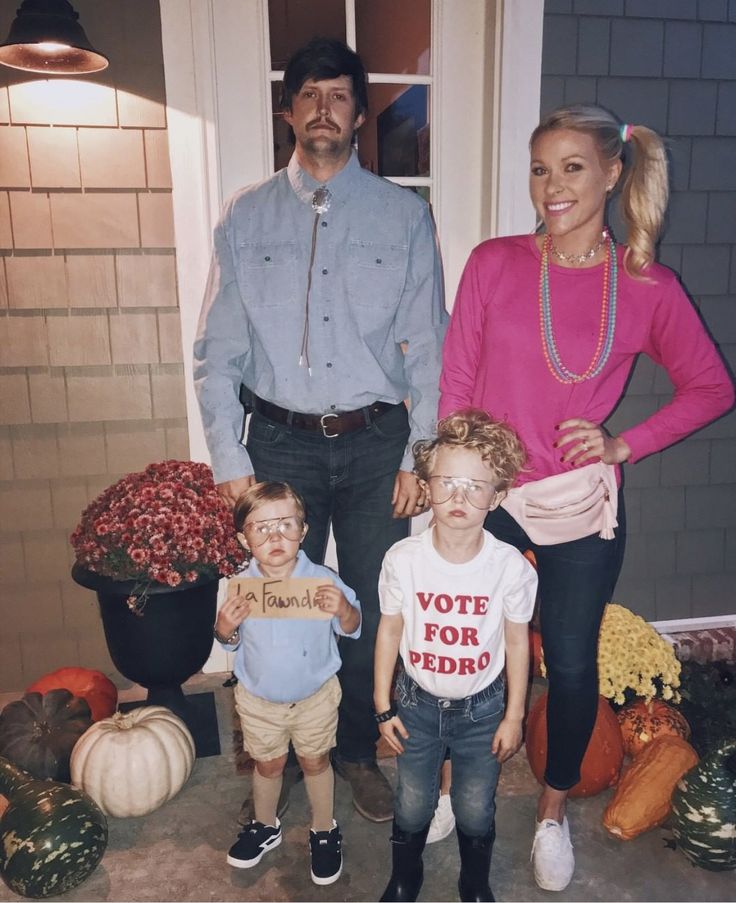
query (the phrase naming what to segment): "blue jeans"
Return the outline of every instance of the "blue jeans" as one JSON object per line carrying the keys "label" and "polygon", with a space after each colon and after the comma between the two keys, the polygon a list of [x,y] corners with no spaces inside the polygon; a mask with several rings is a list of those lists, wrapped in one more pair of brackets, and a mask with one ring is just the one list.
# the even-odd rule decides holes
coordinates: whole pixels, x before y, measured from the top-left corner
{"label": "blue jeans", "polygon": [[548,747],[545,780],[550,787],[565,791],[579,782],[581,764],[596,720],[598,696],[597,640],[605,605],[610,601],[622,565],[625,542],[625,514],[623,494],[619,491],[618,526],[614,540],[603,540],[596,534],[577,540],[555,545],[536,545],[503,508],[497,508],[486,517],[485,526],[494,536],[524,551],[531,549],[536,557],[539,582],[541,636],[548,679],[547,724]]}
{"label": "blue jeans", "polygon": [[457,825],[467,836],[486,836],[494,825],[495,813],[495,793],[501,765],[491,751],[492,739],[504,715],[504,679],[501,675],[490,685],[475,695],[459,699],[437,698],[420,687],[403,670],[397,682],[398,714],[410,736],[403,742],[404,752],[397,757],[398,787],[395,804],[395,822],[401,830],[414,834],[424,829],[433,817],[439,792],[440,770],[449,747],[452,767],[451,802]]}
{"label": "blue jeans", "polygon": [[276,423],[255,412],[251,417],[246,445],[258,480],[288,481],[305,499],[309,529],[301,548],[315,563],[323,563],[331,522],[335,539],[340,578],[355,591],[362,607],[362,630],[360,639],[340,639],[342,666],[339,675],[343,695],[339,711],[337,750],[342,759],[353,762],[375,762],[375,744],[379,734],[373,715],[373,654],[380,613],[377,588],[383,557],[388,548],[408,535],[409,519],[393,519],[391,499],[395,478],[399,469],[409,435],[408,415],[404,405],[398,405],[364,428],[334,438]]}

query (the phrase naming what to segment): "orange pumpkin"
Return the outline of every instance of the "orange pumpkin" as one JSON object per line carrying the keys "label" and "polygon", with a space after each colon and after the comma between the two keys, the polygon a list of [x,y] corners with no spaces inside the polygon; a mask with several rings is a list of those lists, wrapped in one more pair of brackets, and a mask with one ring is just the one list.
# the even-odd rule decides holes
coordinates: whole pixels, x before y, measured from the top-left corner
{"label": "orange pumpkin", "polygon": [[530,674],[537,676],[542,676],[541,665],[543,654],[541,637],[541,633],[530,626],[529,635]]}
{"label": "orange pumpkin", "polygon": [[[530,621],[529,633],[530,675],[538,676],[542,676],[541,665],[543,657],[541,634]],[[537,570],[537,564],[536,557],[533,551],[529,549],[523,552],[523,556],[528,560],[535,570]]]}
{"label": "orange pumpkin", "polygon": [[101,672],[80,667],[66,667],[44,675],[26,689],[26,693],[36,692],[44,694],[53,689],[68,689],[74,696],[83,698],[89,706],[93,722],[109,717],[117,710],[118,692],[115,684]]}
{"label": "orange pumpkin", "polygon": [[653,739],[662,736],[678,736],[687,741],[690,736],[690,727],[683,715],[674,707],[661,700],[655,699],[648,702],[640,699],[623,707],[617,715],[621,730],[625,754],[635,758]]}
{"label": "orange pumpkin", "polygon": [[[623,746],[618,721],[607,700],[600,695],[595,726],[581,766],[581,777],[579,782],[570,789],[570,797],[586,797],[594,795],[617,783],[623,760]],[[547,718],[546,714],[547,694],[545,693],[534,705],[528,716],[526,734],[526,750],[531,769],[539,783],[543,784],[547,753]]]}

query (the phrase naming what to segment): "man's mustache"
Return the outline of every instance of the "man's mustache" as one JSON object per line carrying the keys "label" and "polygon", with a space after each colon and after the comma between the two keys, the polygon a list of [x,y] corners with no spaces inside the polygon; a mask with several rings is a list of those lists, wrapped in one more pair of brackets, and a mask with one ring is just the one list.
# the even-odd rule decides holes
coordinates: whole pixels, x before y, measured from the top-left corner
{"label": "man's mustache", "polygon": [[338,132],[341,131],[340,127],[332,120],[328,117],[315,119],[309,122],[306,127],[309,130],[318,127],[322,127],[326,126]]}

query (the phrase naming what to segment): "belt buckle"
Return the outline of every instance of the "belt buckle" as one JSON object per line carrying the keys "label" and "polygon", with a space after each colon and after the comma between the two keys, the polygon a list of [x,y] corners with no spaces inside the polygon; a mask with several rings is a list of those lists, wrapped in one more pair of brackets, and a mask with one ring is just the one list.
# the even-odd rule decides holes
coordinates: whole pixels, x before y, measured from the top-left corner
{"label": "belt buckle", "polygon": [[320,417],[320,423],[322,430],[324,438],[337,438],[339,435],[339,433],[327,433],[327,425],[324,421],[328,418],[332,418],[336,419],[340,416],[336,413],[332,412],[333,413],[326,413]]}

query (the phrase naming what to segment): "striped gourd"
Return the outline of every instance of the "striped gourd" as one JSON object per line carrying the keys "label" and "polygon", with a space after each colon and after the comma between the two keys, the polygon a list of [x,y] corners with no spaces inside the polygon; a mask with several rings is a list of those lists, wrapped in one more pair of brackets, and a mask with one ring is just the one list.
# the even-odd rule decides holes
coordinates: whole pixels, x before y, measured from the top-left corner
{"label": "striped gourd", "polygon": [[15,893],[31,898],[56,897],[79,885],[91,874],[104,854],[108,837],[107,822],[99,807],[83,792],[66,784],[36,779],[0,756],[0,794],[8,798],[9,805],[0,819],[0,876]]}
{"label": "striped gourd", "polygon": [[674,818],[673,830],[678,846],[693,863],[705,869],[716,871],[736,869],[736,738],[726,742],[707,756],[695,767],[686,773],[677,785],[672,798],[672,807]]}

